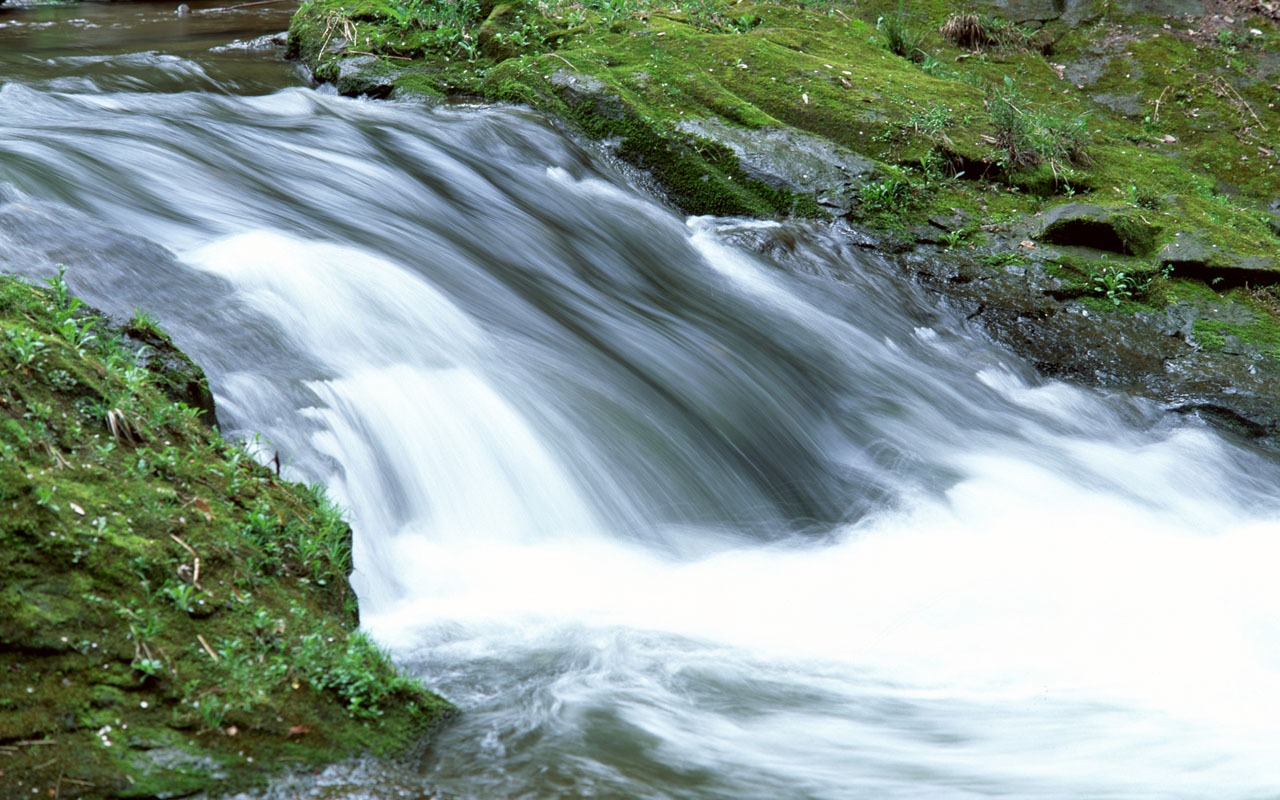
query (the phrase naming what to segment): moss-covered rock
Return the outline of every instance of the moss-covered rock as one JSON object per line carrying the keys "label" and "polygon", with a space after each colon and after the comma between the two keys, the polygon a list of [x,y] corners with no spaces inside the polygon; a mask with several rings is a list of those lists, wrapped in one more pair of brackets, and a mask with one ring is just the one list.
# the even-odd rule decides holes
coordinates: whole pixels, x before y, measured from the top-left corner
{"label": "moss-covered rock", "polygon": [[[976,3],[971,23],[987,31],[962,49],[946,34],[957,13],[953,3],[869,1],[858,5],[702,2],[690,7],[645,0],[581,4],[519,0],[501,4],[310,0],[297,13],[290,31],[291,50],[321,78],[350,93],[403,92],[527,103],[556,115],[653,175],[675,204],[688,212],[819,216],[835,212],[872,225],[907,228],[958,209],[979,217],[1037,213],[1066,199],[1115,209],[1109,217],[1132,232],[1124,250],[1152,254],[1182,230],[1198,230],[1210,246],[1245,258],[1266,257],[1280,245],[1264,207],[1280,193],[1275,133],[1280,127],[1268,57],[1280,46],[1272,20],[1206,16],[1191,28],[1178,16],[1158,16],[1169,3]],[[819,140],[853,168],[836,177],[829,170],[787,169],[787,150],[799,142],[804,161]]]}
{"label": "moss-covered rock", "polygon": [[1151,255],[1160,229],[1146,221],[1145,217],[1128,209],[1081,203],[1070,203],[1052,208],[1044,213],[1039,238],[1045,241],[1060,245],[1088,247],[1125,255]]}
{"label": "moss-covered rock", "polygon": [[356,606],[346,580],[350,567],[350,530],[319,488],[291,484],[255,462],[241,446],[222,440],[190,402],[204,378],[143,316],[117,331],[82,307],[58,277],[45,289],[0,277],[0,663],[0,797],[177,797],[197,790],[224,791],[259,784],[274,772],[371,752],[389,755],[404,751],[451,711],[447,703],[395,672],[384,653],[357,631]]}

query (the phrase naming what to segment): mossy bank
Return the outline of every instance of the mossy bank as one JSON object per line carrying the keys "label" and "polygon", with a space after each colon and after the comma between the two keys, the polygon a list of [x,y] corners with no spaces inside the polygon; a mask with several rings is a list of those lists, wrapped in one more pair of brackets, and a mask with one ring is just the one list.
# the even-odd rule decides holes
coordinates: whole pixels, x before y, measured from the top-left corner
{"label": "mossy bank", "polygon": [[384,653],[358,632],[355,600],[346,582],[350,567],[350,530],[319,488],[288,483],[254,461],[241,445],[222,440],[190,398],[208,395],[202,376],[141,313],[122,328],[110,326],[71,297],[60,275],[42,288],[0,277],[0,680],[0,797],[127,798],[180,797],[200,791],[212,795],[263,784],[271,774],[363,754],[401,755],[451,711],[449,704],[394,671]]}
{"label": "mossy bank", "polygon": [[[967,265],[965,293],[984,286],[1008,301],[1008,284],[1036,274],[1033,318],[1067,312],[1089,320],[1127,315],[1194,317],[1164,334],[1188,349],[1238,355],[1248,369],[1280,369],[1275,287],[1280,280],[1280,40],[1274,3],[1183,0],[943,3],[690,0],[511,0],[310,0],[299,9],[290,29],[290,48],[317,76],[345,93],[520,102],[544,110],[650,175],[672,203],[688,213],[825,218],[850,223],[881,250],[929,252]],[[1046,370],[1104,384],[1117,370],[1053,369]],[[1199,390],[1171,385],[1155,393],[1172,403]],[[1000,325],[985,326],[993,335],[1020,346]]]}

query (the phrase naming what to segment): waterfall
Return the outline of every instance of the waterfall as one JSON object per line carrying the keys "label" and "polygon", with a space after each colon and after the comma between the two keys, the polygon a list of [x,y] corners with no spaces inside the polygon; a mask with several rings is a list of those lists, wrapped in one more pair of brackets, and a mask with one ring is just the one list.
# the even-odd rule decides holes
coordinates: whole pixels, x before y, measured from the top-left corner
{"label": "waterfall", "polygon": [[[73,289],[112,314],[147,307],[209,372],[224,430],[280,453],[292,477],[326,482],[354,522],[356,586],[368,631],[464,712],[419,761],[393,774],[458,797],[775,798],[1264,798],[1280,794],[1280,592],[1272,573],[1280,555],[1280,463],[1144,400],[1047,381],[906,281],[888,258],[847,246],[838,225],[679,217],[609,165],[528,111],[351,100],[297,86],[291,73],[234,86],[203,56],[104,55],[102,76],[75,61],[34,70],[0,88],[0,262],[41,277],[63,262]],[[378,797],[381,775],[356,774],[349,796]]]}

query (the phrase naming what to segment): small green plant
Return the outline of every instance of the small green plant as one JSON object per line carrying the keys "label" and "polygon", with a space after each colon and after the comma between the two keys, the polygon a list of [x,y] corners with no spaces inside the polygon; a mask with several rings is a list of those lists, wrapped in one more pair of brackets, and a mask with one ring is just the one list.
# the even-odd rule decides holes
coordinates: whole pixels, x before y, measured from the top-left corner
{"label": "small green plant", "polygon": [[209,731],[215,731],[220,729],[231,706],[229,702],[216,694],[210,692],[192,701],[192,705],[196,710],[204,730]]}
{"label": "small green plant", "polygon": [[414,695],[421,691],[421,685],[415,680],[399,674],[392,668],[389,656],[362,632],[355,632],[348,637],[345,647],[336,648],[332,640],[315,634],[302,637],[295,651],[294,665],[315,688],[335,692],[346,701],[348,713],[357,718],[375,718],[383,715],[385,702],[398,693]]}
{"label": "small green plant", "polygon": [[979,51],[1007,47],[1021,47],[1026,45],[1027,37],[1022,31],[999,18],[968,12],[954,14],[948,18],[940,30],[941,35],[958,47],[974,51]]}
{"label": "small green plant", "polygon": [[45,347],[45,343],[36,331],[25,327],[5,331],[8,342],[18,364],[27,367],[33,366],[36,360]]}
{"label": "small green plant", "polygon": [[74,311],[82,304],[79,299],[71,295],[70,289],[65,279],[67,268],[59,263],[57,274],[45,280],[50,289],[55,308],[62,311]]}
{"label": "small green plant", "polygon": [[987,106],[995,131],[996,145],[1003,151],[1000,160],[1002,168],[1011,169],[1048,165],[1060,182],[1069,182],[1072,167],[1086,165],[1090,161],[1087,151],[1087,117],[1083,115],[1067,118],[1058,117],[1050,111],[1034,109],[1029,102],[1017,89],[1013,77],[1005,76],[1003,89],[996,91],[988,97]]}
{"label": "small green plant", "polygon": [[1248,48],[1250,43],[1248,36],[1244,34],[1229,28],[1223,28],[1218,31],[1216,37],[1216,41],[1219,47],[1232,54],[1236,54],[1243,50]]}
{"label": "small green plant", "polygon": [[1089,273],[1089,284],[1093,289],[1093,293],[1106,298],[1111,301],[1111,305],[1117,306],[1126,301],[1133,300],[1134,296],[1145,289],[1142,284],[1142,280],[1131,274],[1114,266],[1107,266],[1101,269],[1092,269]]}
{"label": "small green plant", "polygon": [[981,256],[978,261],[986,266],[996,268],[1003,268],[1015,265],[1026,264],[1026,258],[1024,254],[1020,252],[1011,250],[1006,250]]}
{"label": "small green plant", "polygon": [[[589,0],[585,3],[587,7],[600,13],[602,20],[607,24],[611,24],[619,19],[633,15],[637,10],[633,0]],[[695,8],[690,11],[694,17],[698,17],[702,8]]]}
{"label": "small green plant", "polygon": [[937,134],[954,124],[955,118],[951,110],[943,106],[932,106],[914,112],[907,117],[906,125],[912,128],[915,132],[930,136]]}
{"label": "small green plant", "polygon": [[139,646],[154,638],[162,630],[162,620],[151,605],[130,606],[115,602],[115,612],[127,625],[129,639]]}
{"label": "small green plant", "polygon": [[909,25],[904,14],[902,3],[899,3],[897,14],[880,17],[877,21],[877,29],[883,32],[886,38],[886,45],[890,51],[897,55],[915,63],[921,63],[926,55],[921,46],[924,36]]}
{"label": "small green plant", "polygon": [[913,187],[909,179],[897,174],[893,174],[885,179],[864,184],[859,191],[859,200],[864,211],[869,214],[897,214],[905,211],[912,201]]}
{"label": "small green plant", "polygon": [[943,62],[931,54],[925,53],[923,57],[920,61],[920,67],[926,73],[932,76],[942,78],[952,78],[956,75],[955,71],[951,69]]}
{"label": "small green plant", "polygon": [[1122,192],[1125,198],[1128,203],[1137,207],[1149,210],[1159,210],[1163,208],[1164,202],[1160,196],[1144,189],[1141,189],[1131,182],[1126,189]]}
{"label": "small green plant", "polygon": [[953,250],[968,239],[972,232],[968,229],[962,228],[945,232],[941,237],[941,241],[946,250]]}
{"label": "small green plant", "polygon": [[35,486],[33,489],[37,505],[43,508],[48,508],[56,512],[60,511],[60,507],[53,502],[56,491],[56,486]]}
{"label": "small green plant", "polygon": [[74,315],[68,315],[58,324],[56,329],[59,336],[70,344],[82,355],[87,347],[97,339],[96,329],[96,320],[91,317],[82,318]]}
{"label": "small green plant", "polygon": [[127,326],[132,330],[144,333],[150,333],[158,335],[162,335],[162,329],[157,319],[149,312],[136,306]]}
{"label": "small green plant", "polygon": [[185,613],[191,613],[194,609],[198,590],[191,584],[183,582],[168,582],[160,590],[161,595],[171,600],[176,608]]}

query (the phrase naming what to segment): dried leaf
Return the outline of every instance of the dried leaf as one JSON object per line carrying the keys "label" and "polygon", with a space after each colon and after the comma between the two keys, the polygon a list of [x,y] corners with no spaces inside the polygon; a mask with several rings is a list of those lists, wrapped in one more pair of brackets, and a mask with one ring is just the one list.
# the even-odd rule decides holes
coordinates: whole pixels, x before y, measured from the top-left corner
{"label": "dried leaf", "polygon": [[192,503],[193,508],[204,516],[207,521],[213,521],[213,516],[211,511],[211,507],[207,500],[197,497]]}

